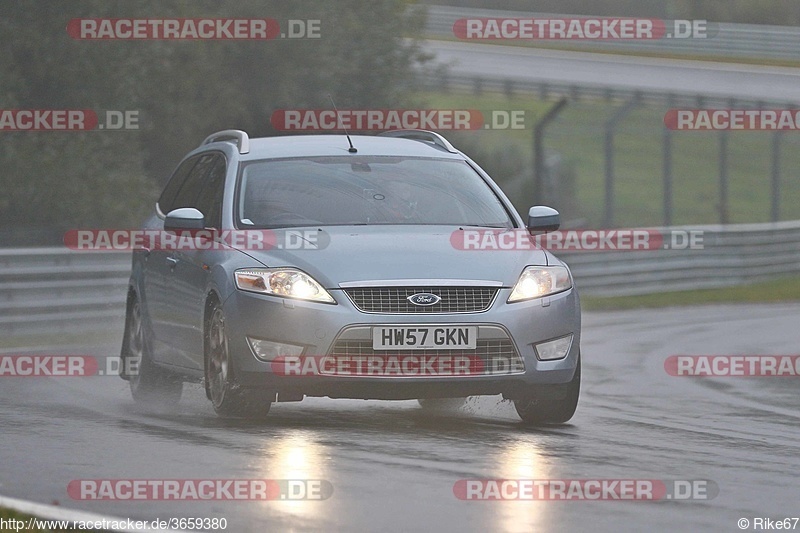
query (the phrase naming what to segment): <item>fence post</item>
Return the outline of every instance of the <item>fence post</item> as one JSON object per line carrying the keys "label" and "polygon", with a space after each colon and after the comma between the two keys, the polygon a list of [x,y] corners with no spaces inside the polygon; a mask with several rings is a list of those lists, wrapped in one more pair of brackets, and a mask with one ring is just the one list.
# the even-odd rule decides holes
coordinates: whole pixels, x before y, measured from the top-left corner
{"label": "fence post", "polygon": [[543,142],[545,129],[548,124],[553,121],[569,102],[568,98],[561,98],[555,105],[548,110],[545,114],[534,126],[534,137],[533,142],[534,156],[534,180],[531,194],[528,204],[524,205],[545,204],[547,199],[543,197],[545,174],[546,170],[544,150]]}
{"label": "fence post", "polygon": [[630,99],[609,118],[605,125],[605,206],[604,227],[611,227],[613,223],[614,199],[614,136],[617,125],[638,105],[640,95],[636,94]]}
{"label": "fence post", "polygon": [[[665,125],[663,140],[663,196],[664,226],[671,226],[673,221],[672,216],[673,209],[672,200],[673,169],[672,164],[672,131]],[[671,109],[675,106],[675,99],[673,95],[668,96],[668,108]]]}
{"label": "fence post", "polygon": [[773,134],[772,141],[772,154],[771,177],[772,192],[771,203],[771,218],[772,222],[778,222],[780,219],[780,204],[781,158],[781,151],[782,131],[777,131]]}
{"label": "fence post", "polygon": [[729,131],[721,131],[720,136],[719,163],[719,215],[721,224],[727,224],[729,219],[728,206],[728,183],[729,179],[728,166],[728,151]]}

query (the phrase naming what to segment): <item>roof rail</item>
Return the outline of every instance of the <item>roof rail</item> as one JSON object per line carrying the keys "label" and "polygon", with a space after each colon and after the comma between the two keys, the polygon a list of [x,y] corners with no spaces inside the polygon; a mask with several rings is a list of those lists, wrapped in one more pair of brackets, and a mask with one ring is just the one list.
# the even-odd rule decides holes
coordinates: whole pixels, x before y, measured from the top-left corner
{"label": "roof rail", "polygon": [[239,154],[245,154],[249,153],[249,137],[247,133],[241,130],[223,130],[209,135],[201,144],[201,146],[215,142],[226,141],[234,141],[238,148]]}
{"label": "roof rail", "polygon": [[433,131],[417,129],[402,129],[400,130],[390,130],[378,134],[378,136],[404,138],[428,142],[432,143],[442,148],[451,153],[458,153],[458,150],[446,139],[441,135]]}

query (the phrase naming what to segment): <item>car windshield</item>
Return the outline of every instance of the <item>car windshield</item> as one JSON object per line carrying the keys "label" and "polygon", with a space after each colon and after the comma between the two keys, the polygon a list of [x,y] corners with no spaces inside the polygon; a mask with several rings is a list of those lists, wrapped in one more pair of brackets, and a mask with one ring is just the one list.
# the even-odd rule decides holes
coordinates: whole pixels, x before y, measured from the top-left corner
{"label": "car windshield", "polygon": [[377,156],[337,156],[282,159],[248,162],[243,165],[238,198],[239,224],[244,227],[267,228],[302,226],[359,225],[451,225],[510,228],[515,225],[499,198],[478,173],[464,161],[445,159]]}

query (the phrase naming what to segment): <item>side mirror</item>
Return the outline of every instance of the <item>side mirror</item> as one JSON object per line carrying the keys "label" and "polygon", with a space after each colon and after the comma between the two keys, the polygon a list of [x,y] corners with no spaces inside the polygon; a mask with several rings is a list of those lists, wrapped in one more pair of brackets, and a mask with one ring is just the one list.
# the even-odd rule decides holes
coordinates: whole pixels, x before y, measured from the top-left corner
{"label": "side mirror", "polygon": [[170,211],[166,216],[164,226],[165,231],[198,230],[204,229],[205,225],[204,215],[198,210],[194,208],[181,208]]}
{"label": "side mirror", "polygon": [[529,209],[527,227],[532,233],[544,233],[557,230],[560,226],[560,215],[558,211],[552,208],[545,206],[534,206]]}

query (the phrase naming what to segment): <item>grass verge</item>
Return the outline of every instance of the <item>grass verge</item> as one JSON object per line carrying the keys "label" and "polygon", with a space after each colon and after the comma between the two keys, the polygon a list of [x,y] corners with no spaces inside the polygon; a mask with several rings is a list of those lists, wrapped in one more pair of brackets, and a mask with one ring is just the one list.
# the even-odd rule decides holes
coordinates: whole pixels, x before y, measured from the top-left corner
{"label": "grass verge", "polygon": [[800,276],[792,276],[778,278],[774,280],[733,287],[674,292],[633,296],[607,297],[585,296],[581,298],[583,311],[609,310],[619,310],[643,308],[655,308],[677,306],[687,306],[730,303],[763,303],[800,302]]}

